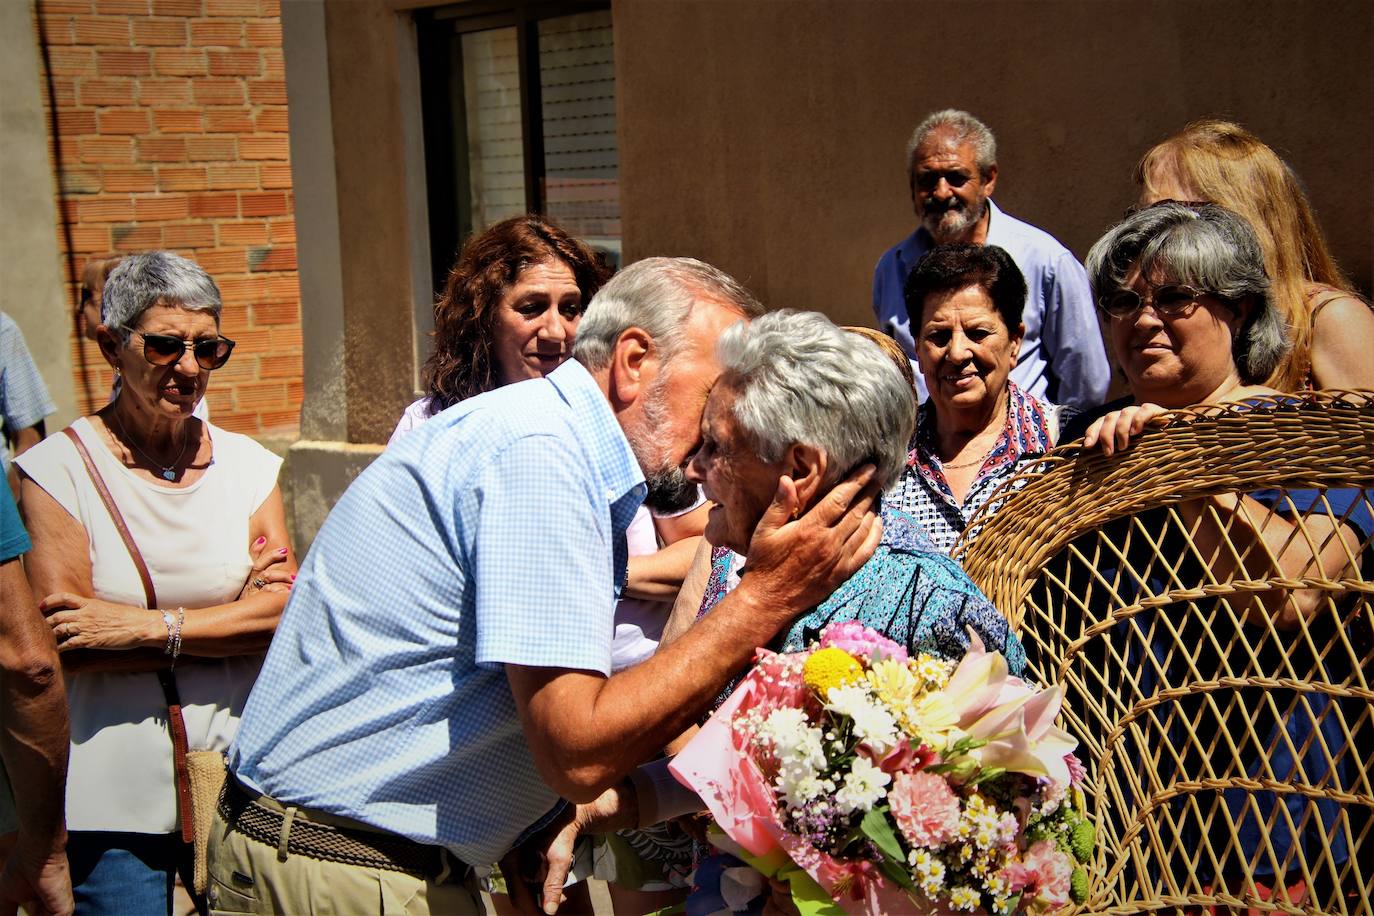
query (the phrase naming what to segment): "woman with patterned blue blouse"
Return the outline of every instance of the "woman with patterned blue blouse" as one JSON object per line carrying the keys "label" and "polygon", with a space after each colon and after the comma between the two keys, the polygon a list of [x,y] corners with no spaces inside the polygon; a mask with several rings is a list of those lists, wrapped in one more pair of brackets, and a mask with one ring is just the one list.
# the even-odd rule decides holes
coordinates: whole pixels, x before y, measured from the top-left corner
{"label": "woman with patterned blue blouse", "polygon": [[[778,490],[789,488],[804,513],[859,464],[874,463],[880,485],[887,490],[902,473],[914,418],[914,391],[877,343],[836,327],[819,314],[782,311],[728,329],[716,346],[723,370],[707,401],[702,421],[702,442],[688,469],[688,478],[700,484],[712,505],[704,537],[715,548],[713,570],[699,614],[709,613],[737,576],[747,576],[752,535]],[[859,621],[903,646],[913,656],[922,652],[953,660],[964,657],[972,628],[988,648],[1003,652],[1013,673],[1021,674],[1025,661],[1023,649],[1003,618],[953,560],[935,546],[912,517],[891,507],[883,508],[883,537],[872,558],[823,602],[794,621],[769,647],[784,652],[803,650],[831,622]],[[710,876],[719,872],[723,862],[711,853],[697,863],[697,888],[686,910],[713,910],[719,902]],[[755,898],[747,912],[763,912],[764,898]]]}
{"label": "woman with patterned blue blouse", "polygon": [[1022,321],[1026,284],[1013,259],[998,246],[952,245],[934,249],[913,268],[905,288],[907,306],[915,335],[918,363],[930,396],[919,408],[916,430],[900,481],[885,496],[885,504],[913,515],[941,552],[949,553],[962,534],[970,542],[978,532],[968,530],[969,522],[1005,480],[1056,444],[1067,409],[1046,402],[1019,388],[1010,378],[1025,330]]}
{"label": "woman with patterned blue blouse", "polygon": [[[914,389],[877,342],[837,327],[820,314],[782,310],[728,328],[716,345],[723,372],[709,394],[702,419],[701,443],[687,470],[688,479],[700,485],[711,507],[704,534],[716,560],[698,612],[696,600],[702,586],[685,585],[664,640],[680,636],[692,619],[709,613],[740,576],[747,576],[752,535],[776,494],[786,490],[795,505],[794,517],[804,514],[861,464],[874,464],[880,487],[889,488],[902,472],[914,420]],[[885,507],[881,542],[868,562],[818,606],[797,618],[769,647],[778,651],[798,651],[819,637],[820,630],[832,622],[859,621],[904,646],[913,655],[924,652],[957,661],[966,653],[971,627],[989,649],[1003,652],[1013,673],[1022,673],[1026,655],[1007,623],[953,559],[937,549],[910,515]],[[691,872],[696,863],[685,833],[672,823],[620,832],[619,837],[640,859],[666,871]],[[640,800],[641,810],[693,812],[694,795],[686,803]]]}
{"label": "woman with patterned blue blouse", "polygon": [[[750,543],[756,525],[780,488],[790,489],[801,512],[825,498],[832,486],[862,463],[876,464],[881,485],[890,486],[902,472],[913,422],[913,393],[886,355],[873,342],[841,330],[819,314],[783,310],[728,329],[717,346],[723,372],[708,398],[702,422],[702,442],[688,469],[688,478],[700,484],[712,505],[705,531],[707,541],[746,557],[739,575],[747,575]],[[1022,648],[1005,621],[952,559],[940,552],[909,515],[887,507],[881,544],[870,561],[826,600],[780,635],[775,650],[799,651],[830,622],[857,620],[905,646],[912,653],[926,652],[958,660],[968,648],[970,626],[990,649],[1003,651],[1014,673],[1025,663]],[[712,590],[702,611],[708,611],[722,590]]]}

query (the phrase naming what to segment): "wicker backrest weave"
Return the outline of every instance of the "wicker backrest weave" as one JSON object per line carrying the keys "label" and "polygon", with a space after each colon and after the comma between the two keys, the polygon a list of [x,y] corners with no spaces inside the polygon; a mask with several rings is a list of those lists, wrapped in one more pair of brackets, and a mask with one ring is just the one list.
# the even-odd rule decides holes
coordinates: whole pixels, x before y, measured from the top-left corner
{"label": "wicker backrest weave", "polygon": [[[1085,789],[1099,835],[1092,894],[1083,911],[1127,913],[1214,906],[1286,912],[1365,913],[1374,894],[1374,622],[1374,542],[1364,520],[1374,507],[1374,394],[1324,392],[1236,406],[1196,408],[1169,414],[1165,428],[1148,430],[1126,453],[1109,458],[1066,445],[1006,483],[969,527],[977,539],[955,548],[967,571],[1021,633],[1033,678],[1065,687],[1064,725],[1076,735],[1089,773]],[[1279,545],[1255,540],[1254,530],[1286,530],[1297,530]],[[1325,561],[1294,568],[1290,556],[1308,557],[1325,550]]]}

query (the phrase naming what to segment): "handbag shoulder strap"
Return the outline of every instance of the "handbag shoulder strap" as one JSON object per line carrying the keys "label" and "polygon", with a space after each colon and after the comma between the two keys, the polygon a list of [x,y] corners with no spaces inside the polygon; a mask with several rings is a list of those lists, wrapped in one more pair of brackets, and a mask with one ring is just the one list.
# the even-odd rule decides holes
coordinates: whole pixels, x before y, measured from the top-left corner
{"label": "handbag shoulder strap", "polygon": [[157,606],[156,594],[149,570],[121,514],[83,441],[70,425],[63,430],[75,447],[95,488],[110,516],[133,562],[141,581],[149,609],[155,610]]}

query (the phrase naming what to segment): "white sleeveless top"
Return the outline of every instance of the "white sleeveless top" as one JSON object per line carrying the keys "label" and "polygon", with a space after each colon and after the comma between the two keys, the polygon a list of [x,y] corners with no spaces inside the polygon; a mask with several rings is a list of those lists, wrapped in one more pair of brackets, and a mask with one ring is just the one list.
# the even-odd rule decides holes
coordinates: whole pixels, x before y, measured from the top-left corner
{"label": "white sleeveless top", "polygon": [[[213,443],[213,460],[200,479],[185,489],[159,486],[137,476],[114,457],[92,425],[83,417],[72,424],[93,458],[149,569],[162,609],[206,607],[235,601],[251,570],[248,520],[275,488],[281,459],[251,439],[205,424]],[[67,676],[72,738],[67,790],[67,829],[169,834],[177,828],[172,752],[165,701],[155,674],[90,672]],[[82,525],[87,533],[95,598],[141,607],[147,604],[138,573],[72,442],[55,434],[27,451],[15,462]],[[255,655],[216,659],[180,658],[176,674],[191,749],[228,749],[263,656]]]}

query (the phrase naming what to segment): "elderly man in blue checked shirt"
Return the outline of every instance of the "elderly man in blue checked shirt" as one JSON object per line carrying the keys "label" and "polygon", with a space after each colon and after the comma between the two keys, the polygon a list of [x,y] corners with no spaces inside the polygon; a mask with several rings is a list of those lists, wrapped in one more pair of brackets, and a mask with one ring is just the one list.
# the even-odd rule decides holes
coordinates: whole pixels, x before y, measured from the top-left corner
{"label": "elderly man in blue checked shirt", "polygon": [[682,469],[695,447],[703,404],[719,370],[713,343],[725,326],[760,314],[761,306],[734,280],[698,260],[658,258],[623,269],[592,301],[580,326],[573,359],[549,375],[470,398],[439,414],[378,458],[351,486],[327,519],[303,565],[230,754],[231,779],[212,831],[209,898],[215,912],[481,912],[470,867],[496,861],[522,838],[572,815],[563,799],[587,803],[607,792],[637,798],[628,774],[693,722],[732,675],[795,614],[818,603],[868,559],[879,539],[872,468],[866,466],[800,519],[793,482],[785,478],[750,548],[750,575],[708,618],[651,660],[609,678],[614,603],[626,573],[625,530],[641,502],[668,510],[696,496]]}

